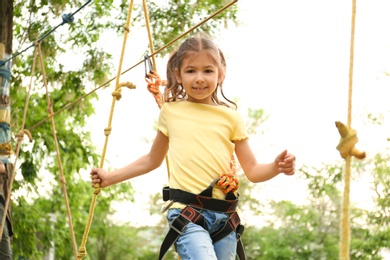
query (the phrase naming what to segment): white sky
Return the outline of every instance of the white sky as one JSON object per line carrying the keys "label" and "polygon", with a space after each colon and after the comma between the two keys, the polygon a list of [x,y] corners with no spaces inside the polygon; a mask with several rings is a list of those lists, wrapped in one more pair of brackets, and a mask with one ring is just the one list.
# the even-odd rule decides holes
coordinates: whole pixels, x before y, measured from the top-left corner
{"label": "white sky", "polygon": [[[227,97],[240,97],[240,111],[245,115],[247,108],[263,108],[270,118],[262,127],[266,134],[251,139],[252,147],[260,162],[269,162],[285,147],[297,156],[297,169],[304,164],[319,166],[323,163],[335,163],[341,159],[336,148],[340,137],[335,126],[335,121],[347,122],[348,80],[352,1],[325,0],[297,0],[257,1],[241,0],[237,3],[240,9],[238,18],[244,25],[237,28],[229,28],[216,40],[227,57],[228,69],[224,86]],[[385,73],[390,70],[390,2],[386,0],[361,0],[357,2],[352,120],[352,127],[356,129],[360,140],[356,147],[367,152],[368,157],[388,146],[385,140],[390,136],[389,120],[379,127],[373,127],[365,124],[368,112],[389,114],[390,80]],[[147,90],[144,78],[144,68],[142,64],[121,77],[121,82],[128,80],[137,84],[137,90],[122,89],[122,100],[116,102],[113,123],[106,156],[105,168],[116,168],[124,166],[150,150],[150,145],[144,142],[144,137],[151,139],[155,136],[153,126],[158,117],[159,109],[152,96]],[[164,163],[160,169],[130,181],[137,190],[135,206],[130,203],[120,205],[122,209],[117,217],[133,224],[142,224],[149,216],[148,208],[149,194],[160,192],[163,185],[167,183],[166,167]],[[268,182],[262,184],[262,192],[258,200],[295,198],[299,202],[304,202],[306,192],[298,179],[299,171],[293,177],[281,175]],[[107,89],[98,91],[100,98],[96,105],[96,114],[92,122],[92,139],[102,148],[105,137],[102,130],[107,127],[112,98],[111,93],[114,88],[113,84]],[[148,43],[147,33],[144,29],[131,31],[126,49],[126,58],[122,68],[127,69],[140,60]],[[370,189],[367,185],[355,184],[351,188],[351,200],[362,205],[370,201],[369,195],[362,195],[361,189]],[[108,51],[119,57],[123,39],[114,42],[108,36],[105,41]],[[165,61],[158,61],[157,70],[162,78],[165,74]],[[135,219],[135,209],[140,218]]]}

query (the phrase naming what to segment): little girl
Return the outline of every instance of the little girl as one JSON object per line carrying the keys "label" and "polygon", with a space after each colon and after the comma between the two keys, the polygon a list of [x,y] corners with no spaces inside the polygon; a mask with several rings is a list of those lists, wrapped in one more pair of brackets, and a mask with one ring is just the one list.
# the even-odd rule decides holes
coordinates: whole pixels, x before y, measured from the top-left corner
{"label": "little girl", "polygon": [[[248,136],[242,118],[236,110],[236,104],[225,97],[222,88],[226,70],[226,63],[223,53],[207,35],[199,34],[184,41],[179,48],[170,57],[167,67],[167,84],[164,94],[164,103],[161,109],[158,121],[158,130],[150,151],[125,167],[109,172],[99,168],[91,169],[92,185],[98,184],[103,188],[147,173],[159,167],[169,151],[169,187],[164,188],[163,197],[167,204],[167,217],[170,229],[161,247],[160,260],[173,243],[181,259],[195,259],[200,260],[209,259],[235,259],[236,253],[241,260],[246,258],[240,239],[243,229],[235,210],[238,202],[238,182],[235,173],[233,154],[235,154],[248,180],[255,183],[266,181],[281,173],[292,175],[295,169],[295,156],[284,150],[272,162],[265,164],[258,163],[248,141]],[[221,96],[225,101],[220,100]]]}

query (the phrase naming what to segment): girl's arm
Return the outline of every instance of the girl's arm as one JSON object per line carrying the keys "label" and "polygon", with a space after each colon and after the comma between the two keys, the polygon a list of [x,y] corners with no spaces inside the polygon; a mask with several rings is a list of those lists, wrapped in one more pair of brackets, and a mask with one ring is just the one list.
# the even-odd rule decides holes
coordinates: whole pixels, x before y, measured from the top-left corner
{"label": "girl's arm", "polygon": [[99,168],[92,169],[91,173],[92,184],[99,184],[102,188],[124,181],[147,173],[159,167],[162,163],[167,153],[169,145],[169,139],[163,134],[158,130],[156,137],[152,145],[150,152],[146,154],[130,164],[122,168],[115,170],[111,172],[108,172],[103,169]]}
{"label": "girl's arm", "polygon": [[280,173],[284,173],[288,175],[294,174],[295,166],[295,156],[289,153],[285,150],[277,156],[273,162],[266,164],[262,164],[258,163],[250,147],[248,139],[244,139],[246,140],[235,141],[235,152],[239,162],[245,174],[250,181],[255,183],[260,182],[266,181],[274,177]]}

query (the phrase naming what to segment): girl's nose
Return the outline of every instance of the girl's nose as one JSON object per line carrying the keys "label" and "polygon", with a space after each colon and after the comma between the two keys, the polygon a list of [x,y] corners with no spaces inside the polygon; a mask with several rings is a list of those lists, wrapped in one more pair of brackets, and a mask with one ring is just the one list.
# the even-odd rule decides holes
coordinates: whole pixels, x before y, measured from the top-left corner
{"label": "girl's nose", "polygon": [[196,83],[200,83],[204,81],[203,76],[201,74],[197,74],[196,81]]}

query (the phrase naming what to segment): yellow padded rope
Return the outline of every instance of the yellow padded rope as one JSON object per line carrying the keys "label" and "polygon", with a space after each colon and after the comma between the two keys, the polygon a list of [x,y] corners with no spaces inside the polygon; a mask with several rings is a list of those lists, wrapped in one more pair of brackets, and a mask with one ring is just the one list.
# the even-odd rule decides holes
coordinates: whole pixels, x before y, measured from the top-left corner
{"label": "yellow padded rope", "polygon": [[344,190],[341,213],[340,220],[340,230],[339,253],[339,260],[350,260],[350,192],[351,168],[351,157],[353,156],[359,159],[365,158],[365,153],[356,149],[355,145],[358,141],[357,134],[355,130],[351,128],[352,114],[352,93],[354,52],[355,19],[356,17],[356,0],[352,0],[351,38],[350,45],[350,56],[349,79],[348,104],[348,119],[347,126],[337,120],[336,125],[341,136],[340,141],[337,147],[340,153],[341,157],[345,159],[344,182]]}

